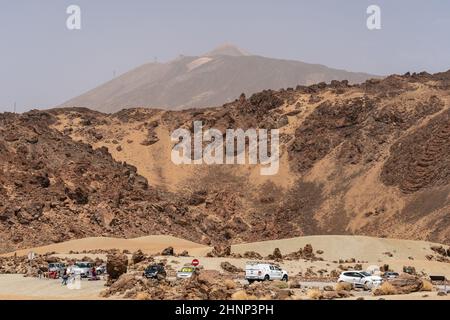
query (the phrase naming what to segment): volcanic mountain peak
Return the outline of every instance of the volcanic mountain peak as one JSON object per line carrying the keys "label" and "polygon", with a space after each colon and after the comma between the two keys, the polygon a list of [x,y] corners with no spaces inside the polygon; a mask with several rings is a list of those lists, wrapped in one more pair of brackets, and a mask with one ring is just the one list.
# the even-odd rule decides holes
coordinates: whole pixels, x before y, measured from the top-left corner
{"label": "volcanic mountain peak", "polygon": [[252,55],[230,44],[220,46],[207,54],[198,57],[184,56],[166,63],[151,63],[145,64],[62,104],[60,107],[84,107],[108,113],[113,113],[126,108],[146,107],[168,109],[178,109],[201,108],[221,105],[232,101],[242,93],[249,95],[270,88],[274,89],[307,85],[324,81],[328,82],[332,80],[347,80],[351,83],[359,83],[375,77],[369,74],[349,72],[330,68],[322,65],[310,64],[298,61],[291,61]]}
{"label": "volcanic mountain peak", "polygon": [[203,55],[208,57],[221,56],[225,55],[226,56],[248,56],[252,55],[234,45],[229,43],[225,43],[217,47],[211,51]]}

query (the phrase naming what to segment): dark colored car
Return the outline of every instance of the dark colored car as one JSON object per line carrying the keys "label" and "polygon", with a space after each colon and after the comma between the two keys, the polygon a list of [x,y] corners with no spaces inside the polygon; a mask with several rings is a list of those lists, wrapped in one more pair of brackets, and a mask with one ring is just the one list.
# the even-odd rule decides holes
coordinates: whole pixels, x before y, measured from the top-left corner
{"label": "dark colored car", "polygon": [[145,269],[144,273],[143,275],[147,278],[165,278],[166,276],[166,272],[163,265],[157,264],[153,265],[151,265]]}

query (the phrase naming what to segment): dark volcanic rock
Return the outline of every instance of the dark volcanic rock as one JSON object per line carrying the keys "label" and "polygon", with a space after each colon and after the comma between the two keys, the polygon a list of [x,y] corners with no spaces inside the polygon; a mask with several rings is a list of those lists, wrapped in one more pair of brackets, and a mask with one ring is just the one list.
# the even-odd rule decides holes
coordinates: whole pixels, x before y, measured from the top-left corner
{"label": "dark volcanic rock", "polygon": [[161,253],[161,255],[168,256],[172,256],[174,255],[174,251],[173,247],[167,247],[169,248],[165,248]]}
{"label": "dark volcanic rock", "polygon": [[109,283],[112,283],[118,279],[121,275],[126,273],[127,271],[128,263],[128,259],[126,255],[122,254],[118,254],[114,255],[108,255],[107,259],[106,268],[108,275],[108,279]]}

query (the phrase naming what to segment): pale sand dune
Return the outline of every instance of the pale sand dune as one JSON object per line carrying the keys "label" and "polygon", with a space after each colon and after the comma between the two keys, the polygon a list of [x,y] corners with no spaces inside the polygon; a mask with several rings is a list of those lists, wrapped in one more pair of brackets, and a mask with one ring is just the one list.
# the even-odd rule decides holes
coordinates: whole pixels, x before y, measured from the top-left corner
{"label": "pale sand dune", "polygon": [[233,252],[240,253],[252,250],[258,252],[263,255],[267,255],[278,247],[283,254],[294,252],[308,244],[312,245],[314,250],[321,250],[325,252],[321,255],[324,259],[329,261],[342,259],[355,258],[360,260],[375,261],[386,258],[385,252],[390,252],[394,255],[392,259],[408,260],[409,256],[419,260],[426,260],[425,255],[434,253],[429,247],[439,244],[424,241],[402,240],[398,239],[378,238],[363,236],[333,235],[319,235],[317,236],[309,236],[259,242],[235,245],[232,247]]}
{"label": "pale sand dune", "polygon": [[[145,253],[153,254],[157,253],[170,246],[174,248],[175,252],[181,253],[184,249],[193,254],[203,255],[211,249],[206,246],[171,236],[163,235],[151,235],[153,236],[148,236],[131,239],[125,239],[106,237],[93,237],[80,239],[39,247],[20,250],[16,251],[17,255],[25,255],[29,252],[32,251],[38,254],[42,254],[47,252],[66,253],[73,251],[93,250],[98,249],[106,250],[111,249],[128,250],[131,252],[141,249]],[[7,256],[15,253],[9,253],[4,255]]]}
{"label": "pale sand dune", "polygon": [[[425,256],[428,255],[436,255],[430,248],[434,245],[440,246],[438,244],[424,241],[420,241],[380,238],[361,236],[335,235],[322,235],[318,236],[309,236],[286,239],[274,240],[243,244],[236,245],[232,246],[232,252],[239,253],[243,253],[247,251],[255,251],[265,256],[273,252],[274,248],[279,248],[284,255],[298,250],[307,244],[311,244],[314,250],[322,250],[324,254],[316,255],[328,262],[339,261],[339,259],[347,259],[354,258],[358,261],[365,261],[362,264],[364,269],[371,265],[377,265],[388,264],[393,270],[401,272],[404,266],[412,266],[416,268],[417,272],[424,272],[428,274],[443,275],[450,279],[450,263],[439,262],[435,261],[428,261]],[[339,263],[327,263],[333,268],[337,268]],[[312,263],[319,267],[323,267],[319,261]],[[385,252],[389,252],[394,256],[390,257]],[[294,267],[299,267],[297,262]]]}

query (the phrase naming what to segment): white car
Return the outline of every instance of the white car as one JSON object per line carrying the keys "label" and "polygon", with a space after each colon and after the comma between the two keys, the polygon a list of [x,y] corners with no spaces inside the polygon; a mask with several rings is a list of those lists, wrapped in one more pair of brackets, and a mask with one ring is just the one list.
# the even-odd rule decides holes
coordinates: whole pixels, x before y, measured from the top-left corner
{"label": "white car", "polygon": [[106,265],[104,264],[101,265],[96,267],[96,271],[97,275],[107,274],[106,273]]}
{"label": "white car", "polygon": [[83,278],[86,278],[91,275],[92,269],[94,265],[93,263],[89,262],[76,262],[75,265],[72,266],[68,268],[68,272],[74,274],[74,275],[78,275]]}
{"label": "white car", "polygon": [[356,287],[362,287],[367,289],[371,289],[377,287],[381,284],[383,280],[380,276],[372,275],[370,273],[363,271],[346,271],[342,272],[338,279],[338,282],[345,282],[353,284]]}
{"label": "white car", "polygon": [[245,271],[245,279],[249,281],[250,283],[255,281],[259,281],[278,280],[288,281],[288,276],[287,272],[276,265],[267,263],[247,263]]}

